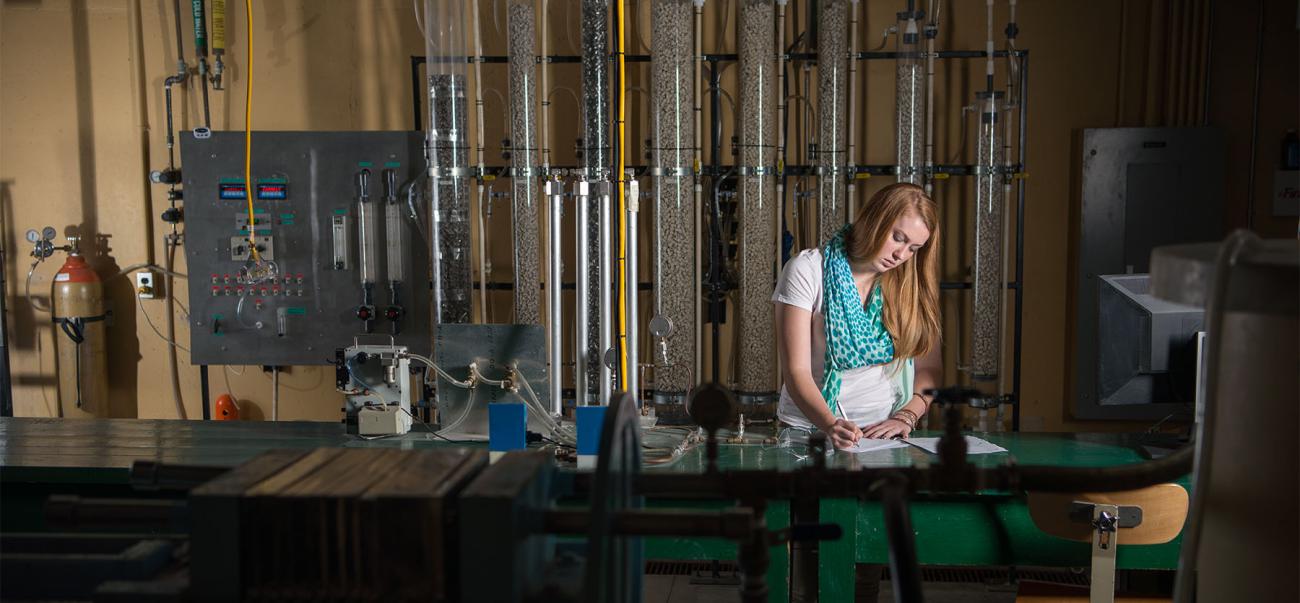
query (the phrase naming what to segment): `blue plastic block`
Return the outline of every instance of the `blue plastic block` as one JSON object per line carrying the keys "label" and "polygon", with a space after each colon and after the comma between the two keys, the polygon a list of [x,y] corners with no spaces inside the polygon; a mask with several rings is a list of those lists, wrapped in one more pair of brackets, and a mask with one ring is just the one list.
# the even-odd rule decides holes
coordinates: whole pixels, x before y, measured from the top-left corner
{"label": "blue plastic block", "polygon": [[525,405],[521,403],[492,403],[488,405],[489,415],[489,450],[501,452],[526,449],[527,414]]}
{"label": "blue plastic block", "polygon": [[577,428],[577,455],[595,455],[599,453],[600,438],[606,406],[580,406],[575,409]]}

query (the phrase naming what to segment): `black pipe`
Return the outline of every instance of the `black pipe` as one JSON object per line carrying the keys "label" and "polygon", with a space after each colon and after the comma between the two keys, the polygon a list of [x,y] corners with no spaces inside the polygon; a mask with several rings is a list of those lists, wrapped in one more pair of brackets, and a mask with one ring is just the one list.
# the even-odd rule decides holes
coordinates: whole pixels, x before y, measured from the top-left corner
{"label": "black pipe", "polygon": [[5,250],[0,246],[0,417],[13,417],[13,403],[9,348],[9,330],[7,324],[7,310],[6,281],[3,267],[5,263]]}
{"label": "black pipe", "polygon": [[412,102],[414,130],[419,131],[423,130],[422,126],[421,109],[421,101],[423,89],[419,72],[420,65],[425,64],[425,57],[411,55],[410,58],[410,64],[412,84]]}
{"label": "black pipe", "polygon": [[211,410],[209,386],[209,376],[208,365],[204,364],[199,366],[200,373],[202,408],[202,419],[206,421],[211,419]]}
{"label": "black pipe", "polygon": [[907,484],[901,475],[895,475],[881,480],[881,498],[883,517],[888,539],[890,577],[895,603],[919,603],[923,600],[921,572],[918,561],[914,534],[911,523],[907,495]]}
{"label": "black pipe", "polygon": [[[1022,176],[1017,183],[1016,250],[1014,303],[1015,307],[1013,341],[1012,431],[1020,431],[1021,391],[1021,374],[1023,331],[1022,325],[1023,313],[1025,208],[1025,180]],[[1018,147],[1020,169],[1022,173],[1027,171],[1026,133],[1029,77],[1028,71],[1029,51],[1022,51],[1020,71]]]}
{"label": "black pipe", "polygon": [[180,0],[173,0],[174,21],[177,49],[177,61],[182,66],[178,71],[182,72],[186,70],[184,68],[183,33],[181,19],[181,15]]}
{"label": "black pipe", "polygon": [[1261,0],[1259,4],[1259,13],[1256,34],[1255,66],[1253,92],[1253,104],[1251,134],[1251,150],[1248,177],[1247,228],[1253,230],[1256,195],[1256,173],[1258,152],[1260,91],[1262,59],[1262,49],[1265,19],[1265,2]]}
{"label": "black pipe", "polygon": [[709,246],[710,255],[709,284],[712,347],[711,351],[712,379],[713,383],[720,383],[720,326],[723,307],[721,291],[725,289],[721,274],[723,235],[719,221],[721,213],[720,204],[720,186],[723,179],[716,176],[720,167],[720,152],[722,123],[720,117],[720,70],[716,59],[711,59],[710,70],[710,82],[711,126],[710,130],[711,166],[714,179],[712,202],[712,209],[710,213]]}

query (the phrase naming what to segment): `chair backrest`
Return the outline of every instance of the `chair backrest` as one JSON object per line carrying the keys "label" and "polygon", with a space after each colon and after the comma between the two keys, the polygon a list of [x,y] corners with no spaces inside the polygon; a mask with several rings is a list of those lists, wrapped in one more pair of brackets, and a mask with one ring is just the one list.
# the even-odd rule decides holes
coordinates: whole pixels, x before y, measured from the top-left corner
{"label": "chair backrest", "polygon": [[1091,542],[1093,527],[1088,523],[1077,521],[1071,517],[1071,507],[1075,501],[1138,507],[1142,508],[1142,523],[1133,528],[1120,528],[1117,541],[1121,546],[1135,544],[1159,544],[1171,541],[1181,532],[1188,511],[1188,492],[1181,486],[1170,482],[1137,490],[1103,493],[1056,493],[1028,492],[1028,504],[1031,518],[1039,529],[1056,537],[1083,542]]}

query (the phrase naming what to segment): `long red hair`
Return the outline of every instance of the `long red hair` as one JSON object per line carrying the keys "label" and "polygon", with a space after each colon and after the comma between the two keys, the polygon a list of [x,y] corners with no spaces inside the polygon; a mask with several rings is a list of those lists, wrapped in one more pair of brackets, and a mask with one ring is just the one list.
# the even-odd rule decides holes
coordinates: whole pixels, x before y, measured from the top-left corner
{"label": "long red hair", "polygon": [[846,236],[845,251],[850,261],[855,263],[869,261],[878,256],[891,236],[897,220],[910,213],[916,213],[930,232],[930,236],[909,261],[878,276],[877,281],[884,297],[883,316],[884,325],[893,338],[896,358],[914,358],[924,356],[939,345],[941,334],[938,273],[940,233],[937,204],[917,184],[895,183],[876,192],[862,208]]}

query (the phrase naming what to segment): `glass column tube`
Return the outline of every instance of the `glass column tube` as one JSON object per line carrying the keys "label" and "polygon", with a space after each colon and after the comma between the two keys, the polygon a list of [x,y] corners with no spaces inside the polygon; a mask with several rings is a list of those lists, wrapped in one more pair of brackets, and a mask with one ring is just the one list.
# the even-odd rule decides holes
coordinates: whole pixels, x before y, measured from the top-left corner
{"label": "glass column tube", "polygon": [[1001,127],[998,121],[1001,92],[979,92],[977,96],[980,115],[976,165],[976,215],[975,258],[972,317],[972,349],[971,370],[974,380],[991,381],[998,379],[1001,357],[1002,307],[1005,290],[1005,270],[1003,256],[1005,209],[1004,164]]}
{"label": "glass column tube", "polygon": [[738,36],[739,71],[740,170],[740,238],[739,253],[740,295],[738,309],[738,355],[737,383],[740,394],[749,396],[773,394],[776,390],[776,350],[773,330],[774,310],[771,299],[776,271],[778,207],[775,191],[775,63],[774,0],[742,0]]}
{"label": "glass column tube", "polygon": [[609,16],[610,0],[582,0],[582,116],[583,122],[582,163],[588,180],[592,185],[588,194],[577,201],[587,205],[579,211],[587,218],[578,221],[576,228],[585,229],[587,235],[581,239],[586,247],[577,271],[584,276],[579,282],[586,285],[586,326],[579,331],[587,352],[578,356],[585,364],[585,370],[580,372],[586,383],[586,400],[597,400],[600,384],[599,379],[602,351],[600,347],[600,286],[598,277],[602,234],[598,218],[601,195],[607,194],[610,170],[609,107]]}
{"label": "glass column tube", "polygon": [[696,339],[700,326],[697,298],[698,267],[696,263],[697,219],[693,196],[694,177],[691,163],[694,151],[693,95],[694,57],[692,47],[692,3],[688,0],[656,0],[651,9],[652,48],[651,71],[653,139],[652,151],[654,186],[656,247],[654,267],[655,295],[655,317],[665,319],[672,326],[661,339],[667,350],[658,360],[655,375],[656,395],[683,396],[691,389],[697,353]]}
{"label": "glass column tube", "polygon": [[925,178],[926,103],[924,50],[920,34],[919,14],[915,12],[899,12],[898,16],[896,94],[896,113],[897,181],[923,185]]}
{"label": "glass column tube", "polygon": [[819,118],[816,163],[819,174],[818,207],[820,241],[829,240],[848,220],[846,205],[846,177],[845,163],[847,140],[847,100],[849,0],[826,0],[820,3],[820,16],[818,26],[818,80]]}
{"label": "glass column tube", "polygon": [[468,143],[466,137],[466,87],[463,3],[438,0],[425,0],[424,11],[429,103],[429,129],[426,140],[426,157],[429,167],[430,235],[434,316],[437,323],[468,323],[470,319],[471,289],[471,247],[469,209],[469,192],[471,171],[468,164]]}
{"label": "glass column tube", "polygon": [[536,88],[536,24],[533,0],[510,0],[507,11],[508,60],[510,100],[512,179],[512,210],[515,322],[521,324],[541,324],[540,276],[542,268],[540,261],[540,228],[536,173],[536,131],[535,110]]}

